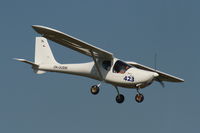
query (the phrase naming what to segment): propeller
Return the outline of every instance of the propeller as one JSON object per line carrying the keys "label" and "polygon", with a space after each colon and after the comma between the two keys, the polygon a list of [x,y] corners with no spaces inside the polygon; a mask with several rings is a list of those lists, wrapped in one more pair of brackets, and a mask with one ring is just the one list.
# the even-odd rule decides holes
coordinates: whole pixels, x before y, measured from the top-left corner
{"label": "propeller", "polygon": [[[154,67],[156,73],[157,71],[157,53],[155,53],[154,58]],[[155,80],[159,82],[164,89],[165,85],[162,80],[161,80],[157,77],[155,77]]]}

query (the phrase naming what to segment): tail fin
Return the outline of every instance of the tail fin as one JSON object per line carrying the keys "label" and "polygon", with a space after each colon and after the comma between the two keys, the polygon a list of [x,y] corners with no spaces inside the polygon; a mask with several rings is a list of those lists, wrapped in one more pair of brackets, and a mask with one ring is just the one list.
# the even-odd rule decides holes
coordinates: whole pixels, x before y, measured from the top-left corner
{"label": "tail fin", "polygon": [[46,73],[46,71],[38,69],[40,65],[57,64],[58,64],[55,59],[53,55],[49,45],[46,38],[42,37],[36,37],[35,48],[35,62],[32,62],[24,59],[14,58],[15,60],[26,63],[32,65],[32,67],[35,73],[40,74]]}
{"label": "tail fin", "polygon": [[42,64],[58,64],[55,59],[53,55],[49,45],[46,38],[42,37],[36,37],[35,48],[35,64],[39,65]]}

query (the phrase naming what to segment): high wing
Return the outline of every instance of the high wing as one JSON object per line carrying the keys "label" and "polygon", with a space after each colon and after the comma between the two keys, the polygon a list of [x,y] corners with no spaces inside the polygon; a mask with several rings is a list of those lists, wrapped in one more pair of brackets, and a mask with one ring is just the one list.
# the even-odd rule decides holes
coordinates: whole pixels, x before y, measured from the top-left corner
{"label": "high wing", "polygon": [[[158,79],[162,81],[175,82],[184,82],[184,80],[175,76],[169,74],[156,70],[157,73],[159,74]],[[155,69],[148,67],[144,65],[142,65],[138,63],[134,62],[126,62],[129,64],[137,68],[150,71],[155,72],[155,70]]]}
{"label": "high wing", "polygon": [[32,26],[35,31],[40,34],[44,37],[55,42],[64,46],[72,49],[88,56],[94,57],[96,58],[113,59],[113,54],[109,52],[94,46],[89,44],[85,42],[75,38],[71,36],[57,30],[43,26],[35,25]]}

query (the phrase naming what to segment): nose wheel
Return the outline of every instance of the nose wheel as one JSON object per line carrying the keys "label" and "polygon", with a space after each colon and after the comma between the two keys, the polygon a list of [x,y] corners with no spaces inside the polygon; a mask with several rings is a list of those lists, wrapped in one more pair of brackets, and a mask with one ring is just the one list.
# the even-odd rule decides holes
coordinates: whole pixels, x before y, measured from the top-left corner
{"label": "nose wheel", "polygon": [[137,94],[136,94],[135,98],[136,102],[140,103],[143,102],[144,98],[143,94],[139,93]]}
{"label": "nose wheel", "polygon": [[99,92],[100,88],[98,87],[101,85],[93,85],[90,90],[90,91],[93,95],[97,95]]}
{"label": "nose wheel", "polygon": [[144,95],[139,92],[139,87],[137,90],[138,95],[137,93],[135,97],[136,102],[140,103],[143,102],[144,99]]}

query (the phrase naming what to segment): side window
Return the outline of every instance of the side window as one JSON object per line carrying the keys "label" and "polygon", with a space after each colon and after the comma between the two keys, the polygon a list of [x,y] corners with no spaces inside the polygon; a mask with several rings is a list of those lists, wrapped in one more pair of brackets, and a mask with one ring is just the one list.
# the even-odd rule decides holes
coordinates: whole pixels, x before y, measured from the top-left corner
{"label": "side window", "polygon": [[111,61],[107,60],[106,60],[102,62],[102,65],[105,70],[109,71],[111,67]]}
{"label": "side window", "polygon": [[113,68],[113,72],[116,73],[124,74],[131,66],[119,60],[117,61],[116,62]]}

